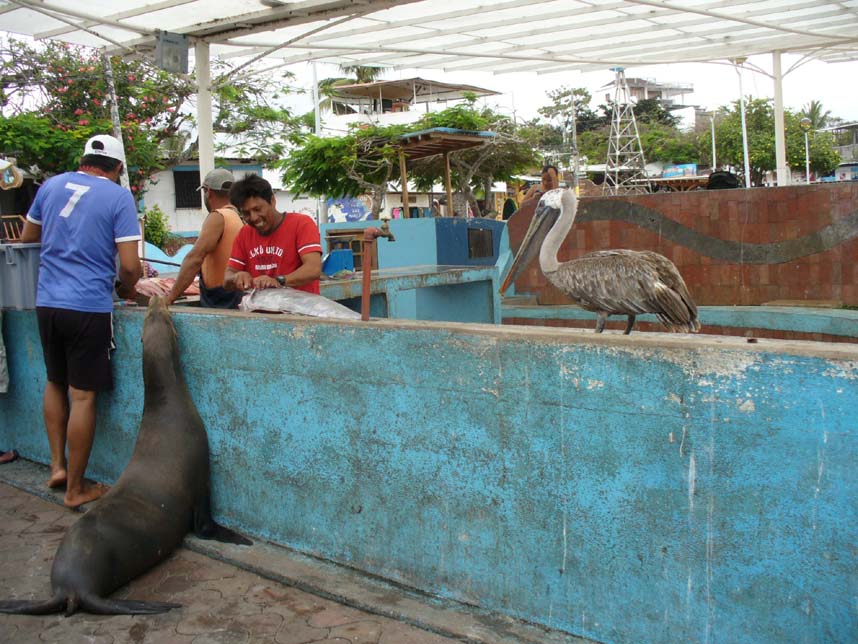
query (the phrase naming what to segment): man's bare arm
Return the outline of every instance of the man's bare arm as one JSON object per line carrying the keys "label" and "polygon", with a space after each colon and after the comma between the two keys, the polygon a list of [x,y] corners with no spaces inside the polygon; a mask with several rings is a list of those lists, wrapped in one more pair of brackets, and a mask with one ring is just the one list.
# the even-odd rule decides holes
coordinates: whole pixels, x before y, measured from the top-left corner
{"label": "man's bare arm", "polygon": [[171,305],[187,288],[191,284],[198,273],[206,256],[214,251],[223,233],[224,227],[223,214],[213,210],[206,218],[203,224],[198,238],[191,250],[183,261],[175,282],[166,298],[166,304]]}
{"label": "man's bare arm", "polygon": [[32,243],[39,242],[41,237],[41,226],[34,223],[26,219],[24,225],[19,243]]}
{"label": "man's bare arm", "polygon": [[135,240],[116,243],[119,260],[119,270],[118,277],[121,285],[117,292],[121,297],[129,298],[133,298],[136,292],[134,288],[142,275],[142,266],[139,258],[138,249],[138,241]]}
{"label": "man's bare arm", "polygon": [[319,279],[321,272],[321,253],[317,252],[312,252],[301,255],[302,265],[297,269],[285,277],[285,285],[292,287],[305,285]]}
{"label": "man's bare arm", "polygon": [[240,271],[228,266],[225,273],[224,282],[224,288],[227,290],[249,290],[252,286],[252,279],[249,273],[244,271]]}

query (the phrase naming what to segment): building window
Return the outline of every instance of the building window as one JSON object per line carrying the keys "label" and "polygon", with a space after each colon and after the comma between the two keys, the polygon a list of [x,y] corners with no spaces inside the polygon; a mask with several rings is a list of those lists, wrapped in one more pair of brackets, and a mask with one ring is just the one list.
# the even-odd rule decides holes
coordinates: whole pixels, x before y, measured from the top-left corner
{"label": "building window", "polygon": [[202,198],[201,193],[197,189],[200,185],[200,175],[198,170],[174,170],[173,172],[175,191],[175,209],[202,209]]}
{"label": "building window", "polygon": [[490,229],[474,228],[468,228],[468,253],[469,259],[489,258],[494,256],[493,241],[493,231]]}

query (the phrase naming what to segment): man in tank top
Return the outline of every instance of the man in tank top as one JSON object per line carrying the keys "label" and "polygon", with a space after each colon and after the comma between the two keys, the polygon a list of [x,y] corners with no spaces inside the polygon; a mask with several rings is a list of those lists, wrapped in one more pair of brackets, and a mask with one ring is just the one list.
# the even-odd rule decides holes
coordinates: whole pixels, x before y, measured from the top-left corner
{"label": "man in tank top", "polygon": [[182,263],[176,281],[167,297],[167,305],[172,304],[192,282],[196,275],[200,274],[200,304],[205,307],[231,309],[237,308],[243,293],[239,291],[228,291],[223,288],[224,275],[234,240],[243,224],[236,208],[229,203],[229,191],[234,181],[232,173],[225,169],[217,168],[207,174],[198,190],[202,190],[204,203],[209,213],[202,225],[198,239]]}

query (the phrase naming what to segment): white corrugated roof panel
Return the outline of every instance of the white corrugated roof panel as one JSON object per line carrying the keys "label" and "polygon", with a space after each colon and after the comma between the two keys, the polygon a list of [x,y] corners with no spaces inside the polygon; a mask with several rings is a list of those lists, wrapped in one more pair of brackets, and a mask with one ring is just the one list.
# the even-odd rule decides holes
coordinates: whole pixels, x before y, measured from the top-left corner
{"label": "white corrugated roof panel", "polygon": [[403,1],[307,0],[303,2],[281,2],[277,0],[124,0],[120,3],[109,0],[0,0],[0,29],[41,38],[55,38],[116,51],[152,53],[157,29],[187,35],[192,43],[200,39],[210,42],[212,56],[243,57],[265,55],[291,62],[314,60],[348,65],[490,71],[498,73],[528,71],[540,73],[638,65],[719,60],[772,52],[799,53],[830,62],[858,59],[858,0],[827,1],[823,0],[469,0],[409,0]]}

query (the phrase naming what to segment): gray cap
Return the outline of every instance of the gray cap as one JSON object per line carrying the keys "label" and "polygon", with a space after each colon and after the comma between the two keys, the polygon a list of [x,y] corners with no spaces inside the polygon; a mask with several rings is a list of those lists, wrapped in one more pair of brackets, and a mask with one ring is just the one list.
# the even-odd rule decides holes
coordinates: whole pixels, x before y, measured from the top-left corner
{"label": "gray cap", "polygon": [[196,190],[201,190],[205,188],[221,191],[229,190],[234,181],[234,176],[230,171],[223,168],[217,168],[206,174],[201,186]]}

